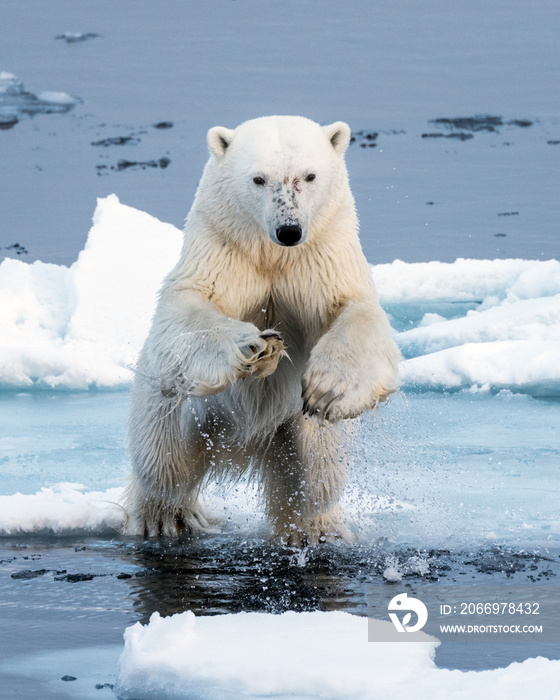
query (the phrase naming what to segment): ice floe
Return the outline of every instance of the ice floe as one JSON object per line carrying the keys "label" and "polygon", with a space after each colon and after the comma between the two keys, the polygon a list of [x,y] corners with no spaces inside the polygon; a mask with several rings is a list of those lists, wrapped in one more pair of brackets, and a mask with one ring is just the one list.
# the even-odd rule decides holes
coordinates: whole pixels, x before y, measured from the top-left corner
{"label": "ice floe", "polygon": [[[123,204],[113,195],[99,200],[85,248],[71,267],[9,259],[0,264],[0,331],[4,341],[0,357],[0,386],[7,388],[56,388],[61,389],[124,388],[130,385],[134,363],[148,329],[159,285],[180,254],[181,232],[173,226]],[[494,390],[507,389],[541,396],[560,395],[560,263],[556,260],[458,260],[453,263],[405,263],[400,260],[372,267],[381,300],[390,315],[403,356],[402,377],[405,387],[438,390],[476,387]]]}
{"label": "ice floe", "polygon": [[0,71],[0,129],[8,129],[13,127],[23,118],[40,114],[62,113],[68,111],[81,102],[80,98],[73,96],[61,91],[45,91],[35,94],[25,89],[23,82],[12,73]]}
{"label": "ice floe", "polygon": [[0,496],[0,535],[14,535],[34,532],[53,533],[58,535],[77,532],[100,533],[118,529],[124,520],[124,511],[118,503],[122,496],[123,489],[119,487],[110,489],[103,492],[87,491],[82,484],[60,483],[50,488],[44,487],[35,494],[24,494],[18,493],[8,496]]}
{"label": "ice floe", "polygon": [[[439,641],[427,635],[424,643],[368,643],[368,619],[343,612],[287,612],[279,615],[244,613],[199,617],[188,611],[165,618],[154,612],[148,625],[136,624],[125,631],[125,646],[120,659],[116,693],[123,699],[211,698],[221,700],[245,698],[328,698],[332,700],[392,700],[396,697],[413,697],[419,700],[442,698],[450,700],[476,697],[522,699],[534,696],[537,687],[540,700],[556,699],[560,680],[560,662],[539,657],[491,671],[453,671],[436,667],[434,657]],[[389,621],[371,620],[370,625],[391,626]]]}

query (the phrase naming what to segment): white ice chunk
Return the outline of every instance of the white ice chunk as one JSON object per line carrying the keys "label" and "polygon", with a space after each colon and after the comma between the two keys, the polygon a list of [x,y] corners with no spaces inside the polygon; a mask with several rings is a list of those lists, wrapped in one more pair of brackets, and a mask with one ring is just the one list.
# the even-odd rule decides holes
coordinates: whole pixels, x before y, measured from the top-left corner
{"label": "white ice chunk", "polygon": [[[537,694],[540,700],[553,700],[560,686],[560,662],[539,657],[491,671],[461,671],[436,668],[434,661],[437,640],[427,635],[424,643],[368,643],[368,619],[341,612],[288,612],[278,615],[259,613],[244,613],[199,617],[188,611],[165,618],[154,612],[148,625],[136,624],[125,631],[125,645],[120,660],[116,692],[122,699],[151,700],[202,698],[223,700],[249,698],[294,698],[342,700],[391,700],[408,697],[456,700],[473,697],[524,700]],[[392,625],[390,621],[374,620],[369,623],[381,627]]]}
{"label": "white ice chunk", "polygon": [[560,295],[506,303],[481,311],[470,311],[463,317],[422,326],[399,334],[397,338],[400,347],[405,354],[425,354],[451,347],[464,345],[468,343],[485,343],[500,340],[552,341],[560,342]]}
{"label": "white ice chunk", "polygon": [[0,356],[0,385],[7,387],[45,386],[70,389],[82,389],[94,385],[110,388],[129,386],[132,376],[132,367],[147,331],[155,308],[157,291],[164,276],[177,260],[181,245],[181,233],[172,225],[163,223],[147,214],[123,205],[113,195],[99,201],[86,247],[71,268],[37,262],[31,265],[7,258],[0,266],[0,334],[3,340]]}
{"label": "white ice chunk", "polygon": [[51,532],[59,535],[71,532],[82,531],[99,533],[119,529],[124,521],[124,510],[118,504],[123,492],[123,487],[113,488],[103,492],[85,491],[81,484],[61,483],[49,488],[43,487],[35,494],[28,495],[19,493],[8,496],[0,496],[0,534],[7,535],[36,532]]}
{"label": "white ice chunk", "polygon": [[60,91],[44,91],[36,95],[25,89],[23,82],[11,73],[3,71],[0,74],[0,121],[3,125],[2,128],[10,128],[17,123],[20,119],[38,114],[65,113],[77,104],[81,103],[81,99]]}
{"label": "white ice chunk", "polygon": [[81,102],[79,98],[72,96],[67,93],[58,91],[43,91],[38,93],[37,97],[41,102],[50,104],[71,105],[77,104]]}
{"label": "white ice chunk", "polygon": [[511,389],[537,396],[560,396],[560,341],[548,341],[510,340],[504,341],[469,343],[407,360],[401,365],[401,380],[407,385],[419,388],[436,390],[464,388],[476,386],[492,390]]}
{"label": "white ice chunk", "polygon": [[533,269],[536,275],[548,276],[553,272],[546,262],[515,259],[489,260],[463,259],[459,258],[453,263],[446,263],[435,261],[424,263],[406,263],[397,259],[393,263],[376,265],[373,269],[376,285],[383,304],[416,303],[423,301],[481,301],[492,295],[503,300],[522,274]]}

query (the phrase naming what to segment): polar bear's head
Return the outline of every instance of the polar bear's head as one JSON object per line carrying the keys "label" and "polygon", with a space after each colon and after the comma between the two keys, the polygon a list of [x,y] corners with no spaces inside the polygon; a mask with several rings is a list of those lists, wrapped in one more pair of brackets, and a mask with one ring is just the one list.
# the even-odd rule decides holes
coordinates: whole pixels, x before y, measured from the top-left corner
{"label": "polar bear's head", "polygon": [[347,175],[344,163],[344,153],[350,141],[350,127],[341,121],[323,127],[308,119],[300,117],[274,116],[247,121],[234,130],[218,126],[209,130],[207,139],[211,153],[210,166],[212,185],[220,190],[220,208],[228,207],[230,216],[221,215],[225,218],[246,222],[240,228],[246,231],[255,227],[267,235],[277,245],[291,247],[304,243],[315,220],[339,199],[341,192],[348,191]]}

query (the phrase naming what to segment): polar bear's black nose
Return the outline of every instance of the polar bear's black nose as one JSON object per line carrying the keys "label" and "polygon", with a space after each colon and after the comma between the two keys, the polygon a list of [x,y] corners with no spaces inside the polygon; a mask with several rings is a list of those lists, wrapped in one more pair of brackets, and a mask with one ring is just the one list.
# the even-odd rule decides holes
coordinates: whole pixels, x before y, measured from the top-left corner
{"label": "polar bear's black nose", "polygon": [[302,228],[298,225],[284,225],[276,228],[276,235],[279,243],[284,246],[294,246],[302,239]]}

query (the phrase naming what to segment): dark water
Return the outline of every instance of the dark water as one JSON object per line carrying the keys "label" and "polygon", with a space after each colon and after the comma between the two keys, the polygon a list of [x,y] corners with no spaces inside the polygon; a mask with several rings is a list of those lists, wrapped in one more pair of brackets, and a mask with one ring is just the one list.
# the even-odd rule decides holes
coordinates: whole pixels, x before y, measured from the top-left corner
{"label": "dark water", "polygon": [[[184,538],[181,542],[82,538],[29,537],[3,539],[0,548],[0,658],[5,660],[26,654],[107,644],[121,645],[123,629],[137,621],[146,624],[155,610],[164,616],[191,610],[202,616],[244,611],[279,613],[289,610],[341,610],[365,616],[370,596],[390,599],[404,585],[424,581],[446,585],[468,581],[501,585],[555,583],[560,572],[560,551],[530,552],[499,548],[464,551],[389,549],[384,545],[324,546],[299,551],[271,544],[260,538],[246,538],[236,535],[205,535]],[[437,666],[467,670],[495,668],[540,655],[560,659],[560,645],[535,643],[464,643],[442,644],[435,653]],[[383,577],[389,556],[403,574],[401,582],[389,582]],[[25,698],[31,687],[13,679],[13,693]]]}
{"label": "dark water", "polygon": [[[302,114],[322,123],[347,120],[357,139],[348,152],[348,167],[360,217],[364,249],[370,262],[454,260],[458,257],[546,259],[557,256],[559,107],[557,60],[560,13],[554,0],[451,3],[439,0],[429,3],[356,0],[351,6],[331,0],[321,3],[321,21],[317,22],[317,4],[219,0],[201,4],[167,0],[164,12],[154,3],[131,0],[86,2],[3,2],[0,29],[0,71],[13,71],[33,94],[47,90],[64,91],[83,100],[67,113],[27,117],[18,111],[0,132],[1,213],[0,252],[26,260],[72,264],[85,242],[96,198],[116,193],[123,202],[182,227],[207,157],[206,130],[219,123],[232,128],[244,120],[267,114]],[[81,33],[89,41],[60,40],[66,31]]]}

